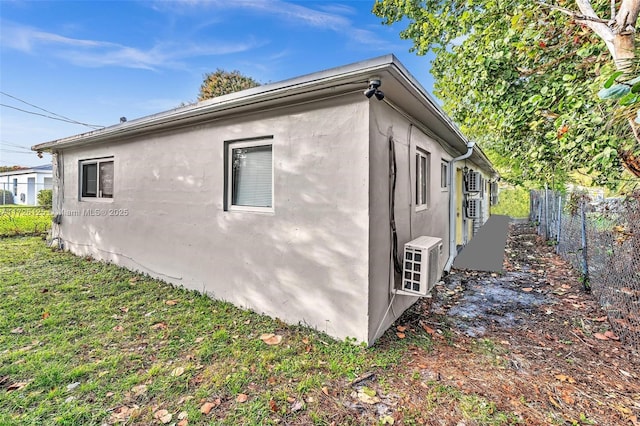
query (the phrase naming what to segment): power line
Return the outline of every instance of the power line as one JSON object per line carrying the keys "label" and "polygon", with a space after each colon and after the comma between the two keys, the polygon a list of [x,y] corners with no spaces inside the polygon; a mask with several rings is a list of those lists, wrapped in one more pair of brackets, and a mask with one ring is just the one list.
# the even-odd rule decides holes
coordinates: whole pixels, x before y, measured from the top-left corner
{"label": "power line", "polygon": [[0,146],[3,145],[15,148],[31,149],[27,146],[18,144],[11,143],[5,140],[0,140]]}
{"label": "power line", "polygon": [[58,114],[35,105],[16,97],[5,92],[0,91],[0,94],[9,97],[32,107],[45,112],[54,116],[46,115],[24,110],[4,104],[0,104],[0,105],[18,110],[19,111],[36,115],[42,116],[47,118],[54,119],[93,128],[104,128],[104,126],[98,125],[94,125],[81,122],[77,121],[65,116]]}
{"label": "power line", "polygon": [[69,120],[35,112],[26,110],[12,106],[0,103],[0,106],[10,108],[22,112],[34,115],[45,117],[51,119],[65,122],[69,123],[82,125],[88,127],[96,129],[102,128],[105,126],[96,125],[92,125],[75,121],[76,120]]}

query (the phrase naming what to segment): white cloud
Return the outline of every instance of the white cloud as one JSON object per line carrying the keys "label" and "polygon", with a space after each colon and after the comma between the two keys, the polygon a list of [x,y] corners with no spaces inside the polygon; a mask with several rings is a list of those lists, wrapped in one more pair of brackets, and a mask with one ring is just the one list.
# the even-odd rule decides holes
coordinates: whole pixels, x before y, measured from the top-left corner
{"label": "white cloud", "polygon": [[246,51],[264,44],[249,38],[245,41],[223,42],[209,42],[198,44],[192,42],[183,44],[171,43],[157,43],[149,49],[143,49],[106,41],[79,39],[71,38],[30,27],[3,21],[0,36],[0,45],[5,48],[36,54],[42,51],[48,54],[68,61],[76,65],[87,67],[95,67],[112,66],[128,68],[138,68],[155,70],[161,68],[180,68],[185,66],[180,60],[195,57],[221,55]]}
{"label": "white cloud", "polygon": [[375,32],[357,27],[348,16],[356,14],[357,10],[350,6],[333,3],[329,3],[319,6],[319,10],[297,4],[279,0],[178,0],[169,2],[161,1],[154,3],[154,9],[172,13],[189,14],[193,13],[202,14],[205,9],[213,9],[219,12],[226,11],[241,10],[245,12],[274,16],[291,24],[304,25],[315,28],[329,30],[344,35],[350,41],[377,50],[388,50],[394,46],[382,40]]}

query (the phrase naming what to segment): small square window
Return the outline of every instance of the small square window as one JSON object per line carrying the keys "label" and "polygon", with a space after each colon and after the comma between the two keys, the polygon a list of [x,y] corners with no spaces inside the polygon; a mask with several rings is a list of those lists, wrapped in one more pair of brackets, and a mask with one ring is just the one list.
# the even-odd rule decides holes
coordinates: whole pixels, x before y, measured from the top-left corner
{"label": "small square window", "polygon": [[84,160],[80,162],[80,193],[82,198],[113,198],[114,190],[114,162],[113,158],[96,160]]}
{"label": "small square window", "polygon": [[227,181],[227,209],[234,210],[273,211],[273,151],[271,142],[267,143],[263,140],[254,140],[241,142],[228,142],[227,149],[228,173],[226,177]]}

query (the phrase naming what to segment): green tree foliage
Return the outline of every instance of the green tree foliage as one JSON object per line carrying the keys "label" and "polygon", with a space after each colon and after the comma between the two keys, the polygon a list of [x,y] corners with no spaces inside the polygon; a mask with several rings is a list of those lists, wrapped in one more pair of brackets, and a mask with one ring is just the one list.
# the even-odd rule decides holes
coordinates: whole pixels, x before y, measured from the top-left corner
{"label": "green tree foliage", "polygon": [[[593,21],[567,9],[572,2],[560,0],[553,7],[543,3],[520,0],[461,0],[446,2],[431,0],[377,0],[373,10],[387,25],[399,22],[407,23],[407,27],[400,33],[402,38],[414,40],[413,50],[420,55],[432,51],[436,54],[431,68],[435,79],[435,93],[443,102],[443,107],[470,137],[479,141],[507,179],[513,183],[563,181],[571,170],[582,169],[596,176],[596,183],[612,184],[623,172],[621,153],[640,150],[632,128],[625,122],[610,120],[619,106],[614,102],[603,102],[596,94],[618,65],[612,55],[608,41],[590,27]],[[592,10],[598,17],[610,10],[610,2],[596,1]]]}
{"label": "green tree foliage", "polygon": [[52,204],[52,190],[50,189],[45,189],[38,192],[37,197],[38,205],[41,206],[51,208]]}
{"label": "green tree foliage", "polygon": [[201,86],[198,98],[199,101],[205,100],[246,89],[259,86],[260,85],[257,81],[250,77],[245,76],[236,70],[228,72],[218,68],[215,72],[209,73],[204,76],[204,80]]}

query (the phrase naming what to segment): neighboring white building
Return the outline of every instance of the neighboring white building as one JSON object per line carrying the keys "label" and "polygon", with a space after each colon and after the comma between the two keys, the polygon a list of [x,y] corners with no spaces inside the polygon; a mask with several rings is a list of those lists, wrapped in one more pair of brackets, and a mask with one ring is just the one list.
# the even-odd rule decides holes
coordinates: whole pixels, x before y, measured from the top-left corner
{"label": "neighboring white building", "polygon": [[[52,164],[33,167],[0,173],[0,189],[9,190],[13,195],[14,204],[21,205],[37,205],[37,196],[38,192],[44,189],[52,189]],[[0,204],[4,204],[1,199]]]}
{"label": "neighboring white building", "polygon": [[[416,293],[426,293],[457,254],[456,246],[464,245],[489,215],[486,188],[498,176],[483,151],[471,145],[427,93],[393,55],[387,56],[238,92],[76,136],[37,145],[33,150],[52,152],[55,172],[53,237],[64,249],[118,264],[289,322],[306,324],[338,338],[352,337],[371,345],[397,317],[417,300]],[[424,235],[419,241],[404,254],[404,244]],[[474,183],[463,191],[463,177]],[[470,155],[454,163],[453,158]]]}

